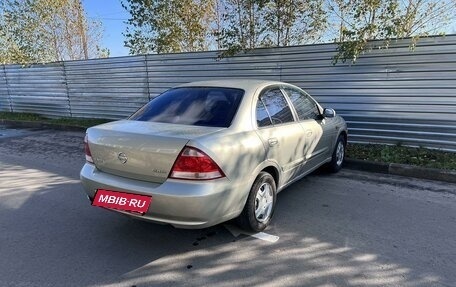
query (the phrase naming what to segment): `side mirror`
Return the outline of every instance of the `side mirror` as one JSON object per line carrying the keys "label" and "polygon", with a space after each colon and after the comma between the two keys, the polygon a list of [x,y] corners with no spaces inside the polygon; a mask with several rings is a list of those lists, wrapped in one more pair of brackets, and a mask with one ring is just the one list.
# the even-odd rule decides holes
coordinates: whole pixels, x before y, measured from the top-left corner
{"label": "side mirror", "polygon": [[336,113],[334,109],[328,108],[324,108],[323,112],[323,116],[326,118],[331,118],[335,117]]}

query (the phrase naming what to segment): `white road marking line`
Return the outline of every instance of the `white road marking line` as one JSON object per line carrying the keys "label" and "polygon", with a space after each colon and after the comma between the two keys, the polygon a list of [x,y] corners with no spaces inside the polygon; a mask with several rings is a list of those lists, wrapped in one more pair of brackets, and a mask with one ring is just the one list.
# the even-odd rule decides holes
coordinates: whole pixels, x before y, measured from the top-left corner
{"label": "white road marking line", "polygon": [[254,237],[258,239],[259,239],[273,243],[278,241],[279,240],[279,236],[277,236],[269,234],[262,232],[258,232],[260,233],[251,234],[250,236]]}
{"label": "white road marking line", "polygon": [[273,243],[278,241],[280,237],[266,233],[262,232],[254,233],[247,232],[236,227],[231,225],[227,224],[223,226],[235,237],[237,237],[241,234],[243,234],[251,236],[255,238]]}

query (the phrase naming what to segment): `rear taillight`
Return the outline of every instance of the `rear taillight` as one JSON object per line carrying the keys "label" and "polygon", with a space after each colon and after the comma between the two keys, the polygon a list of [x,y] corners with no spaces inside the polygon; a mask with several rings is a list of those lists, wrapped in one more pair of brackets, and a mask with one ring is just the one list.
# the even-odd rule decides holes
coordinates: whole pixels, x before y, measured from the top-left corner
{"label": "rear taillight", "polygon": [[221,170],[215,162],[207,155],[203,152],[195,148],[191,147],[185,147],[181,153],[176,160],[174,164],[170,174],[170,178],[179,179],[202,180],[207,180],[221,178],[225,176]]}
{"label": "rear taillight", "polygon": [[85,156],[86,161],[90,163],[94,163],[92,157],[88,142],[88,137],[86,133],[84,140],[84,144]]}

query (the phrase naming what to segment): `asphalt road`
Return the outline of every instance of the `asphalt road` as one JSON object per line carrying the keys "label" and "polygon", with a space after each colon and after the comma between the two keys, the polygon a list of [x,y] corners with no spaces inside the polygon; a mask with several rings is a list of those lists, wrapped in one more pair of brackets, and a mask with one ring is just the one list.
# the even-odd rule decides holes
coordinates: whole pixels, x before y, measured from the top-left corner
{"label": "asphalt road", "polygon": [[54,131],[13,131],[0,128],[0,286],[266,286],[456,286],[456,186],[451,184],[375,174],[344,169],[336,175],[316,174],[306,177],[279,194],[274,221],[266,233],[281,237],[273,243],[242,234],[236,237],[223,225],[203,230],[183,230],[134,220],[90,205],[79,183],[79,170],[84,162],[82,147],[83,133]]}

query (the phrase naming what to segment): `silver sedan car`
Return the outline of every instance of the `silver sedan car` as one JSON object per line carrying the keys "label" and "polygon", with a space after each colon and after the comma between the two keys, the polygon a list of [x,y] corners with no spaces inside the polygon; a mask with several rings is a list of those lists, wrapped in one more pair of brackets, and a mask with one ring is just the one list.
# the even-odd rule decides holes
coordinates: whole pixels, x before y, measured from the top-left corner
{"label": "silver sedan car", "polygon": [[137,218],[184,228],[205,228],[234,218],[242,228],[255,231],[264,230],[271,221],[279,192],[309,173],[322,166],[333,172],[339,171],[343,163],[347,138],[346,122],[331,109],[322,107],[308,94],[296,86],[282,82],[255,80],[219,80],[188,83],[169,90],[152,100],[127,119],[88,128],[85,140],[86,163],[80,173],[81,181],[92,204]]}

